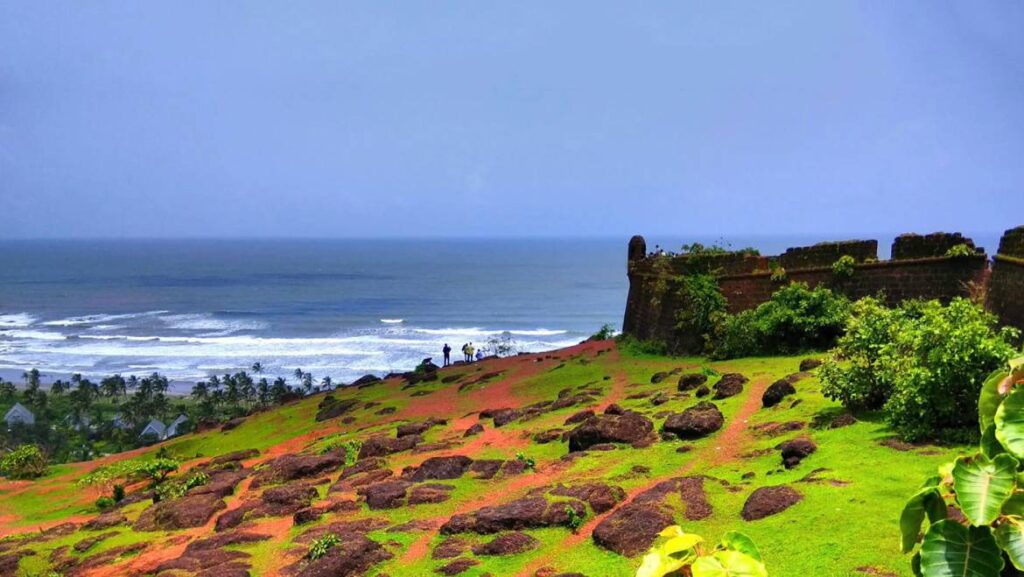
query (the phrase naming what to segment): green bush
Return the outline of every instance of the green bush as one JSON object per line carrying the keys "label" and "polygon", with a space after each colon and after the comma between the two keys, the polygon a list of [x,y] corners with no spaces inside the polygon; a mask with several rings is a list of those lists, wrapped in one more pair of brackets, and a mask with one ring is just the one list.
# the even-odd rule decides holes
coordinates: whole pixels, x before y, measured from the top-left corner
{"label": "green bush", "polygon": [[756,355],[793,354],[809,350],[820,350],[830,348],[841,334],[849,316],[850,304],[846,298],[820,286],[812,290],[805,283],[792,283],[775,292],[770,300],[753,309],[734,315],[718,315],[708,343],[708,353],[713,358],[722,359]]}
{"label": "green bush", "polygon": [[838,260],[833,263],[832,268],[833,273],[837,278],[844,279],[851,278],[854,274],[855,270],[856,260],[851,255],[843,255]]}
{"label": "green bush", "polygon": [[977,255],[976,251],[966,244],[962,243],[950,247],[946,252],[944,256],[951,257],[967,257]]}
{"label": "green bush", "polygon": [[95,502],[97,509],[101,511],[105,511],[113,507],[117,502],[111,497],[107,496],[103,496],[98,498]]}
{"label": "green bush", "polygon": [[716,277],[712,274],[702,274],[683,275],[678,293],[680,307],[676,315],[677,330],[699,336],[703,338],[713,329],[715,320],[719,315],[725,313],[727,302],[721,291]]}
{"label": "green bush", "polygon": [[615,336],[616,332],[614,328],[611,324],[607,324],[602,325],[600,329],[590,337],[590,340],[597,341],[607,340],[612,338]]}
{"label": "green bush", "polygon": [[980,409],[977,415],[981,438],[979,450],[972,455],[965,455],[939,468],[939,474],[928,479],[906,504],[900,516],[901,548],[905,554],[917,550],[911,563],[914,574],[926,577],[947,577],[951,575],[968,575],[974,577],[998,577],[1002,575],[1019,575],[1024,566],[1024,466],[1024,358],[1019,358],[993,373],[985,380],[976,403]]}
{"label": "green bush", "polygon": [[45,475],[48,469],[47,459],[37,445],[21,445],[13,450],[8,452],[0,457],[0,474],[12,480],[34,479]]}
{"label": "green bush", "polygon": [[1006,362],[1014,353],[1012,343],[1019,333],[1011,328],[997,329],[995,317],[967,299],[957,298],[946,307],[937,301],[909,301],[894,309],[887,308],[875,299],[867,298],[855,304],[846,330],[831,358],[827,359],[820,372],[823,394],[851,409],[883,409],[888,423],[904,440],[913,441],[928,439],[958,441],[974,438],[974,417],[977,413],[977,396],[986,375]]}
{"label": "green bush", "polygon": [[665,342],[654,340],[641,340],[629,335],[621,335],[616,338],[619,350],[633,356],[664,356],[668,354],[667,346]]}

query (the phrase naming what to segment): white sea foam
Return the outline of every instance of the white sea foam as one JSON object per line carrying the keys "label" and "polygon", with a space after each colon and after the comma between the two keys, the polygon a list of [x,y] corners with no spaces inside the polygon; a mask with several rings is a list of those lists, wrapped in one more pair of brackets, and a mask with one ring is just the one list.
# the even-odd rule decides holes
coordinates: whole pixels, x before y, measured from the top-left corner
{"label": "white sea foam", "polygon": [[387,319],[383,318],[379,321],[385,324],[400,324],[404,322],[404,319]]}
{"label": "white sea foam", "polygon": [[210,314],[203,313],[201,314],[184,314],[166,315],[158,317],[171,329],[193,331],[209,331],[202,336],[216,337],[225,336],[243,330],[259,330],[267,328],[266,323],[249,319],[219,319]]}
{"label": "white sea foam", "polygon": [[74,316],[62,319],[47,321],[40,324],[47,326],[69,327],[87,325],[95,325],[117,320],[122,320],[152,316],[168,313],[170,311],[162,310],[135,313],[115,314],[101,314]]}
{"label": "white sea foam", "polygon": [[27,327],[33,324],[37,320],[35,316],[25,313],[11,313],[9,314],[0,314],[0,328],[14,328]]}
{"label": "white sea foam", "polygon": [[496,329],[485,329],[477,327],[449,327],[451,328],[433,329],[427,329],[423,328],[413,329],[414,332],[430,335],[444,336],[475,337],[479,338],[484,337],[499,336],[506,332],[514,336],[554,336],[568,333],[564,330],[556,330],[540,328],[536,329],[510,329],[506,330]]}

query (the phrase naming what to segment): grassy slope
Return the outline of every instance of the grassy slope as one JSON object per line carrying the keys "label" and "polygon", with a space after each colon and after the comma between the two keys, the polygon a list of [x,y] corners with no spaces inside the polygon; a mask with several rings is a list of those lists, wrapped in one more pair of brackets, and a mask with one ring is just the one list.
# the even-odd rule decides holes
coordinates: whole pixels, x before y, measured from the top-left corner
{"label": "grassy slope", "polygon": [[[749,393],[797,369],[798,358],[764,358],[708,364],[720,372],[741,372],[752,378],[742,395],[718,403],[733,431],[728,448],[720,446],[726,430],[694,443],[690,453],[676,453],[682,441],[659,442],[648,448],[593,452],[568,464],[559,459],[568,451],[564,443],[532,444],[531,433],[558,426],[581,406],[550,413],[525,423],[516,422],[491,433],[488,444],[477,442],[442,454],[468,454],[475,458],[511,458],[521,450],[537,461],[537,473],[489,481],[465,478],[450,482],[457,487],[448,502],[386,511],[364,511],[358,515],[384,518],[396,524],[418,518],[440,524],[452,514],[511,499],[537,485],[565,481],[597,479],[620,485],[631,495],[668,476],[701,474],[730,484],[709,481],[704,484],[715,513],[701,522],[685,522],[680,505],[678,519],[686,529],[714,539],[732,528],[748,533],[760,545],[772,575],[850,576],[863,566],[909,576],[909,560],[899,554],[897,519],[904,500],[935,467],[955,455],[957,450],[932,448],[901,452],[877,444],[889,434],[882,423],[867,418],[845,429],[811,430],[764,439],[751,434],[749,425],[777,421],[811,421],[817,414],[837,411],[837,406],[821,397],[815,377],[797,383],[799,404],[792,408],[789,400],[772,409],[760,409],[759,399],[747,399]],[[421,419],[431,412],[450,419],[449,427],[431,429],[426,442],[454,438],[477,419],[466,414],[512,402],[518,405],[556,397],[561,388],[585,386],[600,388],[609,400],[650,415],[665,410],[679,411],[696,401],[674,399],[656,408],[646,399],[625,399],[630,394],[652,391],[675,392],[675,378],[653,386],[649,380],[654,371],[701,366],[703,360],[629,356],[614,352],[596,355],[594,346],[547,355],[541,363],[529,356],[497,362],[504,375],[457,393],[459,383],[497,367],[492,363],[453,370],[467,376],[452,384],[432,383],[403,391],[398,382],[336,393],[382,404],[355,412],[354,424],[313,422],[318,396],[249,419],[234,431],[191,435],[165,443],[171,453],[183,459],[205,458],[253,446],[271,456],[322,445],[332,439],[364,438],[374,432],[391,432],[396,422]],[[576,537],[563,528],[531,531],[543,546],[518,556],[477,558],[481,563],[462,575],[531,575],[539,565],[595,576],[631,576],[638,562],[598,548],[589,537],[593,522]],[[91,465],[61,466],[36,484],[0,482],[0,529],[5,533],[28,531],[70,518],[79,521],[96,514],[90,503],[96,496],[74,486],[75,477]],[[432,560],[420,545],[441,542],[435,532],[389,533],[382,531],[369,535],[387,546],[395,558],[371,572],[398,577],[430,574],[445,561]],[[738,517],[744,501],[755,487],[790,483],[805,496],[804,501],[777,516],[748,524]],[[305,551],[288,543],[299,531],[293,528],[281,533],[273,540],[241,548],[253,554],[253,574],[273,574]],[[741,456],[799,435],[811,436],[820,450],[792,471],[782,471],[777,450],[754,458]],[[82,540],[90,532],[82,532],[31,546],[40,554],[21,560],[22,575],[46,574],[50,550]],[[173,540],[174,534],[140,534],[121,527],[119,535],[87,551],[88,556],[128,542]],[[397,471],[438,453],[393,455],[388,462]],[[735,417],[749,402],[757,405],[747,423],[737,422]],[[822,482],[799,482],[808,474],[823,467]],[[384,406],[396,406],[397,414],[381,417],[374,413]],[[140,502],[125,510],[132,519],[147,505]],[[414,391],[432,391],[425,396],[411,397]],[[637,465],[650,468],[649,472],[636,472]],[[184,532],[194,538],[202,531]],[[753,480],[740,478],[753,471]],[[241,498],[229,499],[229,508]]]}

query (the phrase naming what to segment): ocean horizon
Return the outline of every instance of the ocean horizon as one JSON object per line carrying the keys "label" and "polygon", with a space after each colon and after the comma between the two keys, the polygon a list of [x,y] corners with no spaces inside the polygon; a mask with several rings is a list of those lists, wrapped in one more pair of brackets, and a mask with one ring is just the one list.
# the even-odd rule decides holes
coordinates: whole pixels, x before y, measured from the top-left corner
{"label": "ocean horizon", "polygon": [[[0,240],[0,377],[20,383],[22,372],[37,367],[47,382],[79,373],[90,378],[158,372],[173,380],[172,391],[185,394],[197,380],[262,364],[268,377],[291,377],[296,368],[343,384],[368,373],[377,375],[409,370],[427,356],[439,361],[444,342],[453,346],[453,361],[466,341],[484,347],[489,339],[508,333],[520,352],[541,352],[577,344],[606,324],[620,328],[626,296],[626,238],[481,239],[165,239],[129,240]],[[709,243],[724,240],[734,248],[751,246],[768,255],[795,246],[840,238],[795,235],[679,238],[648,236],[648,245],[676,249],[686,240]],[[993,254],[1001,231],[969,235]],[[839,237],[877,238],[881,258],[886,258],[893,235],[865,234]]]}

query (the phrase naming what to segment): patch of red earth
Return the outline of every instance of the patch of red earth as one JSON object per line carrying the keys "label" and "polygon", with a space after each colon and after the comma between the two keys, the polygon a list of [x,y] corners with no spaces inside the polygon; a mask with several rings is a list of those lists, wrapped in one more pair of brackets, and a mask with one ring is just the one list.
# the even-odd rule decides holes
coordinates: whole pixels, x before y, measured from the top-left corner
{"label": "patch of red earth", "polygon": [[[698,464],[708,469],[735,459],[740,455],[745,444],[752,440],[747,424],[749,420],[761,407],[761,398],[769,383],[769,378],[759,378],[752,383],[740,408],[720,434],[713,439],[714,444],[708,444],[692,454],[692,458],[670,476],[680,476],[689,474]],[[534,559],[516,574],[516,577],[532,577],[538,569],[552,563],[555,557],[563,551],[581,544],[585,539],[589,538],[598,524],[620,507],[630,502],[639,494],[653,487],[665,479],[664,475],[630,491],[626,499],[616,507],[602,514],[591,517],[578,532],[571,534],[553,548],[552,552]]]}

